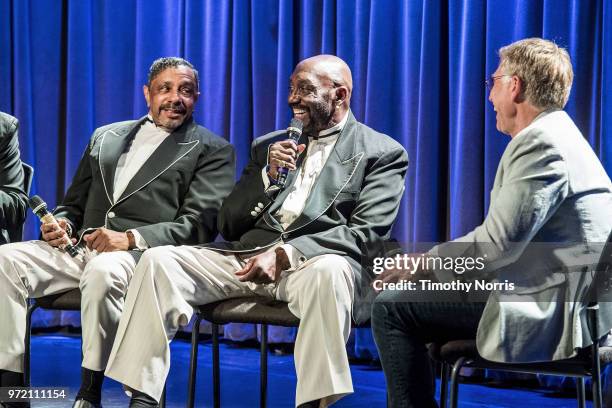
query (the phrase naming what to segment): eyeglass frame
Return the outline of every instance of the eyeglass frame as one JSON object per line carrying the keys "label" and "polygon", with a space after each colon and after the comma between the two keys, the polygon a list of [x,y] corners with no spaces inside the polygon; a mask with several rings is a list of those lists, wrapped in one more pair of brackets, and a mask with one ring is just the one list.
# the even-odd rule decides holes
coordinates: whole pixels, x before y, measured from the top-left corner
{"label": "eyeglass frame", "polygon": [[491,90],[496,82],[494,81],[503,77],[510,77],[513,75],[507,74],[501,74],[503,75],[493,76],[492,76],[484,81],[485,85],[485,87],[489,90]]}
{"label": "eyeglass frame", "polygon": [[[301,98],[307,97],[315,91],[318,91],[318,88],[314,86],[310,90],[308,86],[301,85],[297,87],[293,87],[290,83],[288,89],[288,96],[291,97],[294,93]],[[342,85],[332,80],[332,85],[329,90],[336,89]]]}

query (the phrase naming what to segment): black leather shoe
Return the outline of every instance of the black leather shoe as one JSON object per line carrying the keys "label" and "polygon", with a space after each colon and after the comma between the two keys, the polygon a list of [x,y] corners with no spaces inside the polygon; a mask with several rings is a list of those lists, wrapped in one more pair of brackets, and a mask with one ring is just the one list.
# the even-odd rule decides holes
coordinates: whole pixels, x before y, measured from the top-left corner
{"label": "black leather shoe", "polygon": [[158,408],[159,406],[156,402],[154,403],[135,399],[131,399],[130,401],[129,408]]}
{"label": "black leather shoe", "polygon": [[315,400],[309,401],[298,406],[298,408],[318,408],[320,405],[320,399]]}
{"label": "black leather shoe", "polygon": [[98,403],[93,403],[89,401],[83,399],[79,399],[74,402],[72,408],[102,408],[102,405]]}

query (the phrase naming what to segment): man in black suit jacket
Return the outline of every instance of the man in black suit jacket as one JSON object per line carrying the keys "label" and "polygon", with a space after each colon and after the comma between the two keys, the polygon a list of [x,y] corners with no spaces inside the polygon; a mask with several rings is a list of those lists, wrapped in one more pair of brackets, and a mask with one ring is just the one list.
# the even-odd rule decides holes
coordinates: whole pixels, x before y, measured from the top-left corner
{"label": "man in black suit jacket", "polygon": [[19,153],[18,134],[18,123],[17,119],[0,111],[0,244],[22,239],[14,233],[21,230],[21,226],[25,219],[27,203],[27,198],[24,188],[24,175]]}
{"label": "man in black suit jacket", "polygon": [[[357,319],[365,314],[359,310],[362,289],[369,288],[369,280],[363,274],[361,263],[367,263],[367,252],[389,236],[403,190],[408,155],[397,142],[356,121],[349,108],[352,86],[351,71],[343,60],[333,56],[326,55],[310,58],[298,64],[291,78],[289,102],[295,117],[304,123],[303,137],[297,144],[287,139],[286,131],[273,132],[254,141],[250,161],[237,185],[222,206],[218,226],[224,238],[234,241],[202,247],[172,247],[156,248],[144,254],[137,268],[105,374],[134,390],[138,402],[133,398],[130,406],[154,406],[160,398],[170,361],[168,342],[180,325],[189,322],[193,306],[222,299],[255,294],[288,302],[290,310],[301,319],[295,346],[295,358],[298,381],[295,405],[325,406],[353,391],[345,345],[351,328],[351,311]],[[275,186],[279,166],[291,169],[286,188],[279,193]],[[147,343],[139,341],[142,332],[148,333]]]}
{"label": "man in black suit jacket", "polygon": [[[75,407],[99,407],[103,374],[123,306],[123,300],[139,254],[148,248],[166,245],[193,244],[212,241],[217,234],[216,218],[223,199],[230,191],[234,183],[234,150],[227,142],[194,122],[192,112],[199,95],[197,72],[189,62],[179,58],[162,58],[152,64],[144,93],[149,109],[148,115],[138,120],[111,124],[97,129],[92,136],[65,197],[54,213],[58,222],[42,224],[42,240],[8,245],[0,247],[0,324],[3,328],[0,338],[0,368],[12,379],[2,386],[18,382],[22,367],[26,304],[27,297],[38,297],[80,287],[82,295],[83,361],[83,379]],[[62,249],[71,240],[83,248],[83,255],[72,258]]]}

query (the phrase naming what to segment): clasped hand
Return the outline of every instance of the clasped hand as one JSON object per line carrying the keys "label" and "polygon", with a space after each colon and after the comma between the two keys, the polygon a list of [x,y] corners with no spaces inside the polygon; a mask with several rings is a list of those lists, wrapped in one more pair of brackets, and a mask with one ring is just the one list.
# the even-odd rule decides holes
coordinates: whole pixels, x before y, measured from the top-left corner
{"label": "clasped hand", "polygon": [[97,229],[83,238],[89,249],[99,252],[107,252],[128,250],[130,247],[128,236],[125,232],[118,232],[101,227]]}

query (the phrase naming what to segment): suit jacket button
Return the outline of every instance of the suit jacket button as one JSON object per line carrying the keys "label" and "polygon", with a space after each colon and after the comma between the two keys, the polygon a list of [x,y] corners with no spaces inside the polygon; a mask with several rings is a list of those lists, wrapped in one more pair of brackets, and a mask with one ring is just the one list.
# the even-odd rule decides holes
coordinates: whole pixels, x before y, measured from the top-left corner
{"label": "suit jacket button", "polygon": [[289,235],[285,233],[281,235],[281,238],[284,240],[288,238],[289,236]]}
{"label": "suit jacket button", "polygon": [[111,211],[111,212],[108,213],[108,218],[112,218],[111,219],[115,217],[116,214],[115,213]]}
{"label": "suit jacket button", "polygon": [[250,214],[254,217],[255,217],[259,214],[257,212],[253,211],[251,211]]}

